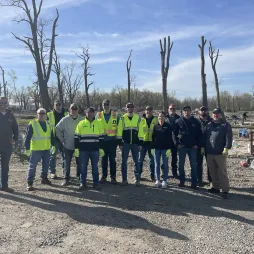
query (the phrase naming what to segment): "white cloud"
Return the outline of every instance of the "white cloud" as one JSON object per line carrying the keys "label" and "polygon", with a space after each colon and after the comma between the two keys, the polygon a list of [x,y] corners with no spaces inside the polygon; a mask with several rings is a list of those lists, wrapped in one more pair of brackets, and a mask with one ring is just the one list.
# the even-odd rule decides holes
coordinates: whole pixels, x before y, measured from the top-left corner
{"label": "white cloud", "polygon": [[[201,62],[199,57],[188,59],[178,64],[171,67],[169,71],[168,80],[168,90],[175,90],[178,97],[183,97],[188,96],[197,97],[201,96],[201,87],[200,66]],[[217,68],[218,76],[224,80],[223,85],[230,86],[231,79],[230,76],[231,75],[243,73],[253,72],[253,66],[254,44],[246,48],[234,48],[225,50],[221,49],[222,56],[218,59]],[[157,74],[144,81],[144,84],[141,88],[149,89],[155,91],[161,91],[161,78],[160,74]],[[209,57],[206,57],[206,68],[208,91],[210,94],[214,92],[213,85],[211,85],[214,79]],[[224,79],[225,75],[227,77]]]}

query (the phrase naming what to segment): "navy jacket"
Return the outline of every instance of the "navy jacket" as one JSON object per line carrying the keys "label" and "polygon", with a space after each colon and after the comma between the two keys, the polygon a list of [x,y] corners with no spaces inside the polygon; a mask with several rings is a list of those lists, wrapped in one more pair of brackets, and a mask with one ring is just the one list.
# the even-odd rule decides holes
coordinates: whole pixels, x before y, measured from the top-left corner
{"label": "navy jacket", "polygon": [[222,154],[224,148],[231,149],[232,145],[232,141],[233,137],[231,125],[226,121],[222,120],[219,123],[211,122],[207,125],[204,134],[204,138],[205,146],[207,154],[213,154],[215,155]]}
{"label": "navy jacket", "polygon": [[176,121],[181,117],[177,114],[171,115],[167,114],[169,115],[166,115],[166,120],[171,126],[174,131]]}
{"label": "navy jacket", "polygon": [[185,147],[187,148],[191,148],[194,146],[202,147],[203,143],[203,134],[201,128],[200,122],[195,118],[191,117],[188,119],[181,117],[176,121],[175,128],[173,134],[173,139],[176,146],[180,145]]}

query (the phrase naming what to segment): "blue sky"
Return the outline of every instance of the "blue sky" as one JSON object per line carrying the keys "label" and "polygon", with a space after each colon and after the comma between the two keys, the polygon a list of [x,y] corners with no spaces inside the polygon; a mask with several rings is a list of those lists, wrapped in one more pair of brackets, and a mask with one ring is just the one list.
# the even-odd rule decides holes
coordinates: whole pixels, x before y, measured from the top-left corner
{"label": "blue sky", "polygon": [[[57,31],[59,35],[56,44],[57,50],[61,57],[62,64],[68,64],[75,60],[80,65],[79,59],[75,55],[73,51],[78,52],[80,44],[85,46],[89,45],[91,53],[91,66],[96,74],[93,79],[97,88],[104,90],[109,90],[116,85],[127,86],[126,63],[130,49],[133,49],[131,74],[136,76],[137,84],[139,89],[148,89],[154,91],[161,91],[160,62],[160,56],[159,39],[170,34],[174,44],[171,54],[171,64],[168,79],[168,91],[175,91],[177,97],[182,98],[186,96],[201,97],[200,64],[200,52],[198,46],[203,34],[207,40],[212,40],[215,47],[219,47],[222,55],[218,60],[217,69],[219,77],[222,81],[220,90],[250,92],[254,83],[254,28],[253,24],[254,0],[248,0],[243,1],[235,0],[127,0],[44,0],[44,8],[42,13],[43,17],[54,17],[56,6],[59,10],[60,16]],[[0,63],[7,72],[11,69],[16,71],[18,79],[17,84],[21,86],[30,85],[35,78],[35,66],[31,56],[24,46],[13,38],[10,32],[14,32],[18,35],[27,35],[29,30],[25,25],[17,24],[11,21],[18,13],[18,9],[8,8],[0,8]],[[213,81],[213,75],[208,54],[208,42],[206,48],[206,69],[208,89],[208,95],[213,95],[215,91]],[[50,83],[55,80],[53,72]],[[78,67],[76,71],[82,71]]]}

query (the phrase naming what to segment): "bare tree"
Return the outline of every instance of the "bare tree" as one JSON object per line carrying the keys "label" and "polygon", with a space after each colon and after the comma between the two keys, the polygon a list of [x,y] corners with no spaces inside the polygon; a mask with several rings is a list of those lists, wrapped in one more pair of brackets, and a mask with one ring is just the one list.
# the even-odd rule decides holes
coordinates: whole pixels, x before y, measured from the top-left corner
{"label": "bare tree", "polygon": [[4,97],[8,97],[7,94],[7,81],[5,81],[5,72],[3,68],[2,67],[1,65],[0,67],[2,74],[2,85],[0,82],[0,97],[2,94],[2,89],[3,87],[3,91]]}
{"label": "bare tree", "polygon": [[35,111],[36,110],[38,109],[41,102],[40,98],[40,94],[39,89],[38,81],[34,81],[32,85],[30,86],[28,86],[28,94],[30,98],[34,103],[35,107]]}
{"label": "bare tree", "polygon": [[57,55],[55,47],[54,46],[53,65],[52,71],[56,74],[57,80],[57,86],[59,94],[59,99],[62,105],[64,105],[64,77],[63,75],[61,66],[60,61],[60,57],[61,56]]}
{"label": "bare tree", "polygon": [[[32,0],[32,7],[30,7],[27,0],[8,0],[7,4],[1,4],[1,6],[6,6],[19,8],[23,12],[24,16],[20,15],[14,20],[18,23],[26,22],[29,26],[31,35],[29,36],[24,36],[20,37],[12,33],[16,39],[20,41],[25,44],[26,48],[30,51],[35,61],[36,65],[36,71],[38,79],[42,105],[48,111],[50,107],[50,103],[47,84],[49,80],[51,72],[53,56],[53,50],[55,45],[56,31],[57,24],[59,16],[58,10],[56,10],[56,16],[54,20],[49,20],[47,21],[39,19],[42,7],[43,1],[44,0],[40,0],[37,5],[36,0]],[[53,21],[51,38],[46,37],[44,30],[45,26],[48,26]]]}
{"label": "bare tree", "polygon": [[211,62],[212,69],[214,74],[214,81],[216,90],[217,100],[217,107],[221,108],[220,96],[219,83],[218,77],[216,69],[216,66],[219,55],[219,50],[218,48],[216,53],[216,49],[213,48],[212,43],[213,42],[209,41],[210,46],[209,47],[209,55]]}
{"label": "bare tree", "polygon": [[204,50],[207,40],[204,39],[204,36],[202,36],[201,39],[201,46],[199,43],[198,47],[200,48],[201,58],[201,74],[202,92],[202,105],[208,107],[207,92],[206,74],[205,73],[205,63]]}
{"label": "bare tree", "polygon": [[74,63],[76,62],[72,62],[69,67],[67,64],[64,71],[64,78],[66,89],[66,96],[68,96],[68,99],[70,104],[73,103],[74,100],[78,90],[80,89],[81,84],[83,81],[83,76],[79,74],[74,78],[73,77],[74,72],[76,64]]}
{"label": "bare tree", "polygon": [[132,101],[131,100],[131,77],[130,72],[132,63],[131,60],[132,49],[131,48],[129,55],[129,56],[126,63],[127,74],[128,84],[128,102]]}
{"label": "bare tree", "polygon": [[118,101],[119,109],[122,109],[123,105],[122,91],[122,87],[121,87],[118,85],[116,85],[113,89],[112,93],[113,93],[114,98]]}
{"label": "bare tree", "polygon": [[168,36],[168,41],[165,36],[163,46],[162,44],[162,40],[160,40],[160,46],[161,52],[160,50],[161,58],[161,67],[162,83],[162,87],[163,103],[163,107],[165,112],[167,112],[168,107],[167,88],[167,80],[169,68],[169,64],[170,58],[171,50],[173,46],[173,41],[171,44],[170,36]]}
{"label": "bare tree", "polygon": [[80,46],[81,50],[82,48],[82,52],[81,54],[77,54],[76,52],[76,56],[77,56],[83,61],[82,66],[83,70],[83,74],[85,86],[86,100],[87,107],[90,107],[89,92],[89,90],[90,86],[94,84],[93,80],[92,82],[89,82],[87,77],[95,75],[95,73],[91,73],[90,71],[91,67],[89,65],[90,54],[89,51],[89,47]]}

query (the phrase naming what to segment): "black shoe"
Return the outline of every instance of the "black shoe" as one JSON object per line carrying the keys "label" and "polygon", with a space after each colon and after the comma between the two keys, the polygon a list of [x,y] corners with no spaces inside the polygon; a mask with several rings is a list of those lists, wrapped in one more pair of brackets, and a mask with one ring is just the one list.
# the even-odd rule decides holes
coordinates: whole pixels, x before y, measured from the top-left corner
{"label": "black shoe", "polygon": [[126,180],[122,181],[122,185],[125,186],[129,185],[128,184],[128,182],[129,181]]}
{"label": "black shoe", "polygon": [[223,191],[222,196],[224,199],[228,199],[228,192],[224,192]]}
{"label": "black shoe", "polygon": [[106,177],[102,177],[100,181],[98,182],[101,184],[103,184],[107,182],[107,181]]}
{"label": "black shoe", "polygon": [[156,181],[154,176],[151,176],[151,180],[154,184],[155,182]]}
{"label": "black shoe", "polygon": [[205,185],[205,183],[203,182],[199,182],[196,184],[200,187],[204,187]]}
{"label": "black shoe", "polygon": [[212,193],[220,193],[220,190],[213,188],[207,190],[209,191],[207,192]]}
{"label": "black shoe", "polygon": [[191,188],[195,190],[197,190],[198,189],[196,184],[191,184]]}
{"label": "black shoe", "polygon": [[34,189],[32,185],[33,184],[29,184],[28,182],[27,186],[26,190],[27,188],[27,191],[33,191]]}
{"label": "black shoe", "polygon": [[93,184],[93,188],[97,190],[100,190],[100,186],[97,184]]}
{"label": "black shoe", "polygon": [[0,190],[5,192],[12,193],[14,192],[14,189],[7,187],[5,188],[1,188]]}
{"label": "black shoe", "polygon": [[115,178],[111,178],[111,184],[112,184],[116,185],[117,183],[116,179]]}
{"label": "black shoe", "polygon": [[79,188],[77,189],[80,191],[85,190],[86,189],[86,185],[84,184],[80,184]]}
{"label": "black shoe", "polygon": [[41,180],[41,184],[50,185],[52,185],[52,183],[48,180],[47,176],[46,178],[42,178]]}
{"label": "black shoe", "polygon": [[64,180],[61,185],[64,186],[68,186],[69,185],[69,181],[68,180]]}
{"label": "black shoe", "polygon": [[179,175],[176,173],[174,173],[172,174],[173,178],[178,179],[179,179]]}
{"label": "black shoe", "polygon": [[178,187],[185,187],[185,183],[184,182],[180,182],[178,185]]}

